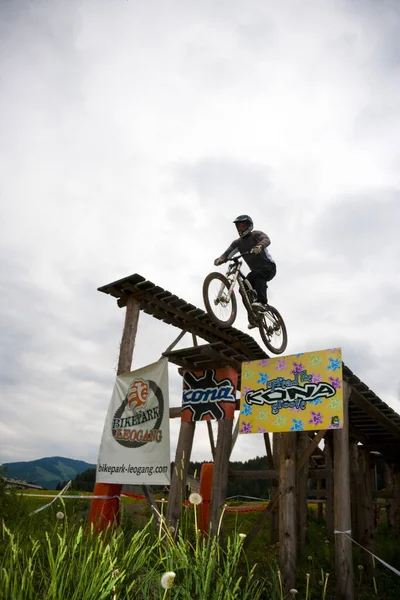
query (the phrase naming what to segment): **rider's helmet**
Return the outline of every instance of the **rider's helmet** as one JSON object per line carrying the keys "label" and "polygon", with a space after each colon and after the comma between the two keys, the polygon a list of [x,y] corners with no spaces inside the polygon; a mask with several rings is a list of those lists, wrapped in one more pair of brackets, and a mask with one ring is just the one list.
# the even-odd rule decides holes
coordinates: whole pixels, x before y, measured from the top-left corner
{"label": "rider's helmet", "polygon": [[[250,234],[254,227],[253,221],[250,216],[246,215],[240,215],[232,222],[234,222],[238,231],[238,233],[240,237],[244,237]],[[239,229],[238,224],[240,223],[244,223],[248,225],[245,229],[241,226]]]}

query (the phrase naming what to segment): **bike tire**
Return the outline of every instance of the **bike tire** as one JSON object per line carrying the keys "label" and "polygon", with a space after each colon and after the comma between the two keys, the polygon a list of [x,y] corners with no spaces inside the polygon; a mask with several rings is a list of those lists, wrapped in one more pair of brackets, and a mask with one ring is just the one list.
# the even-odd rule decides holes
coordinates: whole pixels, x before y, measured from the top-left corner
{"label": "bike tire", "polygon": [[206,277],[203,283],[203,299],[208,314],[215,322],[221,326],[226,327],[230,326],[235,321],[237,314],[237,303],[235,294],[233,291],[231,296],[225,296],[228,298],[228,302],[221,303],[219,304],[222,309],[229,308],[226,312],[226,318],[220,309],[219,313],[217,309],[218,304],[217,299],[218,293],[214,292],[218,287],[221,288],[221,284],[225,286],[226,294],[227,294],[231,284],[225,276],[217,272],[213,272]]}
{"label": "bike tire", "polygon": [[[272,306],[268,305],[268,307],[263,314],[260,315],[259,328],[261,337],[266,347],[274,354],[281,354],[286,350],[288,338],[286,326],[281,315],[280,314],[277,309]],[[276,343],[274,335],[277,338]]]}

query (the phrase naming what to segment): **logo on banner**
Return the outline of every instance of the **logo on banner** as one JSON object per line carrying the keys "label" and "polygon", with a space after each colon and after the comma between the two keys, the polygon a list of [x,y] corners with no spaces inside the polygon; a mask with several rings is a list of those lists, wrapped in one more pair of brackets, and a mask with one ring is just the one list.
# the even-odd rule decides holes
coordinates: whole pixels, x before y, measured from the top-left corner
{"label": "logo on banner", "polygon": [[164,398],[161,390],[154,381],[148,381],[138,378],[133,380],[128,389],[127,395],[122,403],[115,413],[112,420],[112,435],[116,442],[125,447],[132,448],[136,448],[152,442],[155,443],[162,441],[162,432],[160,428],[162,422],[164,411]]}
{"label": "logo on banner", "polygon": [[183,389],[182,420],[188,422],[193,421],[212,420],[210,419],[220,420],[226,418],[233,419],[236,402],[236,393],[237,373],[232,369],[219,369],[196,372],[185,372],[183,378]]}

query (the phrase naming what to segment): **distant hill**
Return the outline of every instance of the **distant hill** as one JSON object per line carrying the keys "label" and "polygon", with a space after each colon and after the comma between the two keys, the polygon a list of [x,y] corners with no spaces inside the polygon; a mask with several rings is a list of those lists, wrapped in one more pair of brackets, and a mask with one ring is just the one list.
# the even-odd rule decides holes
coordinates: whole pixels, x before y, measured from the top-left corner
{"label": "distant hill", "polygon": [[47,457],[38,460],[23,462],[18,462],[4,463],[1,467],[6,468],[4,475],[9,478],[16,478],[40,485],[47,489],[56,489],[57,485],[63,481],[72,480],[79,474],[88,469],[96,467],[96,465],[84,461],[61,457]]}

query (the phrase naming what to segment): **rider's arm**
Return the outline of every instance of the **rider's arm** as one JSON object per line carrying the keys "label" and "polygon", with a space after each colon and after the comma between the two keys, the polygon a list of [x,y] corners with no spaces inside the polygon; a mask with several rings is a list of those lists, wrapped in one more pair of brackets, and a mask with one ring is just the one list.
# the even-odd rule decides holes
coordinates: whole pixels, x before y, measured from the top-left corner
{"label": "rider's arm", "polygon": [[255,246],[259,246],[263,249],[268,247],[271,243],[270,239],[267,234],[264,233],[260,231],[261,232],[257,232]]}
{"label": "rider's arm", "polygon": [[223,261],[225,261],[231,258],[238,252],[237,241],[238,240],[235,240],[220,257]]}

